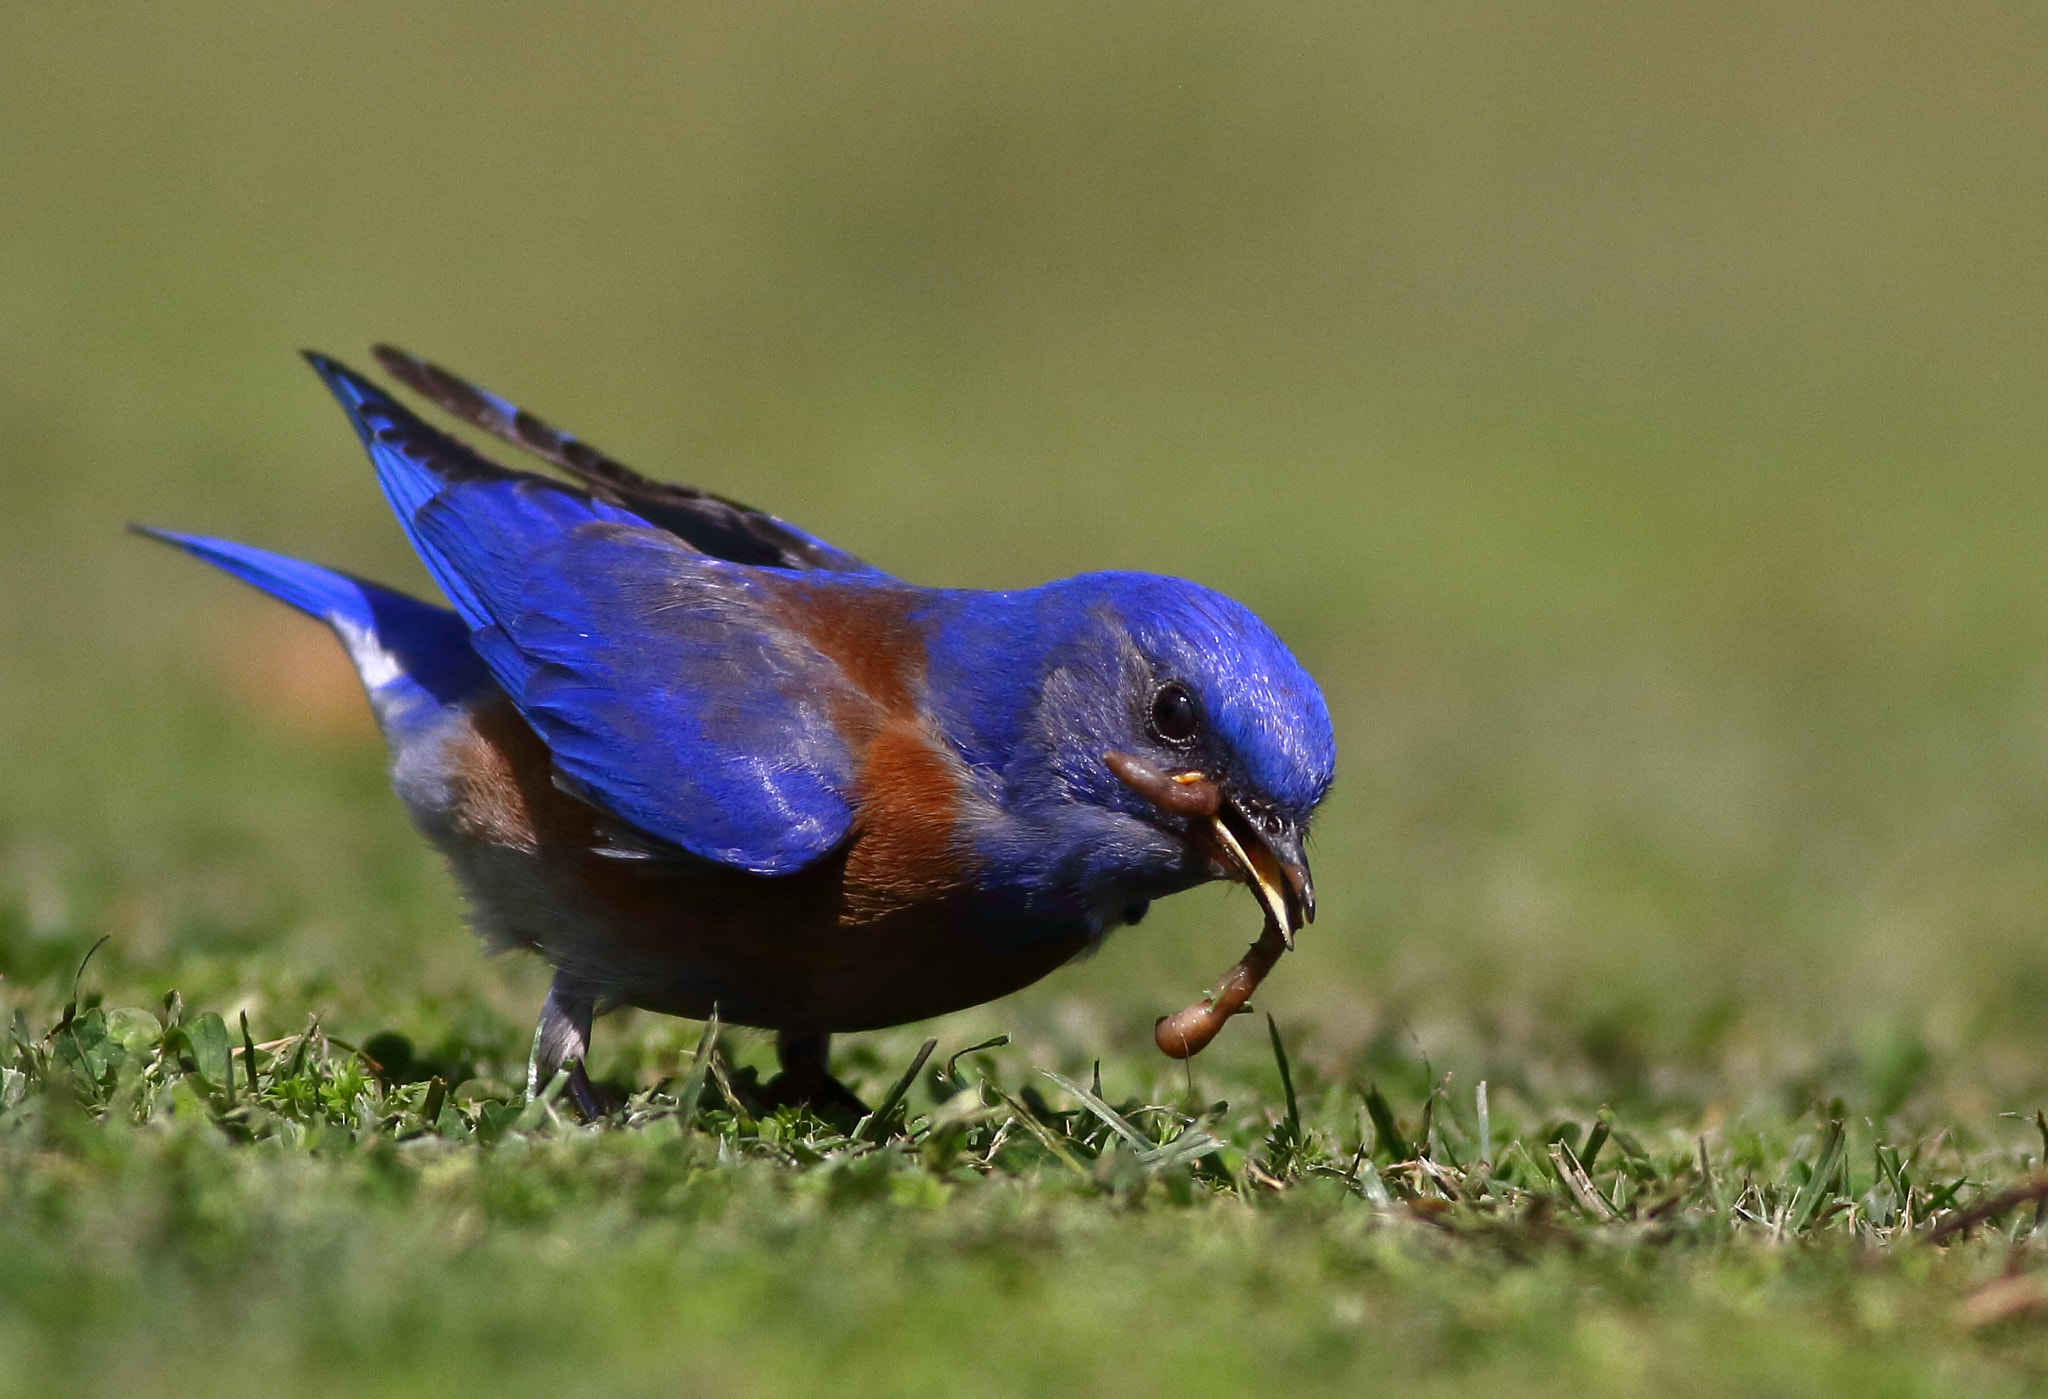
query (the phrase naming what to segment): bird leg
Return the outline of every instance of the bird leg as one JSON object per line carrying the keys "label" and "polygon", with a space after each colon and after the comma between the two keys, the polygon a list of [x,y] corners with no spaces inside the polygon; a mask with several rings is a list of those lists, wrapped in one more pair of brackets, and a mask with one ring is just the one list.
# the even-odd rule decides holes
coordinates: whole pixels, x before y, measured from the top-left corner
{"label": "bird leg", "polygon": [[568,1091],[582,1117],[589,1122],[605,1116],[605,1109],[585,1067],[595,999],[558,972],[544,1001],[539,1019],[527,1087],[529,1098],[537,1093],[566,1062],[568,1069]]}
{"label": "bird leg", "polygon": [[777,1055],[780,1072],[761,1089],[765,1103],[771,1108],[789,1105],[805,1104],[821,1118],[837,1124],[841,1118],[855,1123],[870,1110],[853,1092],[828,1073],[830,1034],[784,1031],[777,1036]]}

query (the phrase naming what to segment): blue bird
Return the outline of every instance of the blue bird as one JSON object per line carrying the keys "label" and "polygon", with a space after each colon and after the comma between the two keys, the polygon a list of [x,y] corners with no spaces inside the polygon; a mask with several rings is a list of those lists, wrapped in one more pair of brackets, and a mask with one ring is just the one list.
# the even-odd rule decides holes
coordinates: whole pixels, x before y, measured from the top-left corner
{"label": "blue bird", "polygon": [[449,414],[554,464],[577,483],[503,467],[421,420],[368,379],[317,353],[306,356],[348,413],[399,521],[452,611],[346,574],[229,541],[143,528],[329,625],[355,665],[389,748],[393,786],[419,831],[448,858],[487,947],[532,949],[554,968],[533,1051],[540,1081],[563,1067],[586,1114],[600,1109],[583,1067],[594,1014],[624,1005],[775,1030],[780,1074],[765,1087],[771,1101],[859,1108],[826,1067],[830,1035],[895,1025],[982,1003],[1026,986],[1144,914],[1150,901],[1216,878],[1243,880],[1261,900],[1270,937],[1287,940],[1315,914],[1303,837],[1334,776],[1335,740],[1321,691],[1277,637],[1245,607],[1192,581],[1132,572],[1095,572],[1012,592],[911,586],[777,518],[711,493],[650,480],[441,368],[380,345],[385,370]]}

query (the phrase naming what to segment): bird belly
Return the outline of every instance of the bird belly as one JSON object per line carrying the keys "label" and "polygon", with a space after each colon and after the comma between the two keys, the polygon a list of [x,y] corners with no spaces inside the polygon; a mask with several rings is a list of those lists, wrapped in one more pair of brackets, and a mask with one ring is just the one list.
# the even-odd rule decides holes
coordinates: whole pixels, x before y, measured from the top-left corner
{"label": "bird belly", "polygon": [[726,1021],[782,1029],[831,1033],[884,1028],[984,1003],[1031,984],[1068,960],[1085,945],[1086,938],[1048,940],[1020,947],[994,947],[968,923],[939,911],[923,916],[906,915],[861,925],[822,920],[752,928],[732,937],[701,924],[668,942],[668,975],[620,998],[650,1010],[702,1019],[715,1009]]}
{"label": "bird belly", "polygon": [[426,761],[401,754],[393,776],[418,826],[447,857],[467,896],[477,930],[492,949],[533,949],[603,1005],[629,1004],[662,1013],[770,1028],[826,1033],[886,1027],[976,1005],[1029,985],[1082,951],[1091,939],[1087,926],[1053,925],[1024,934],[979,915],[966,890],[935,877],[920,882],[901,877],[894,842],[860,839],[792,875],[763,876],[687,856],[621,860],[599,852],[607,844],[603,814],[554,786],[547,750],[502,695],[493,695],[446,726]]}
{"label": "bird belly", "polygon": [[869,918],[849,913],[840,857],[793,876],[767,877],[713,869],[648,869],[603,859],[542,861],[499,848],[462,852],[454,861],[486,936],[495,944],[528,946],[590,991],[601,1006],[625,1004],[700,1020],[716,1012],[728,1023],[825,1033],[882,1028],[981,1004],[1031,984],[1080,952],[1090,941],[1085,928],[1029,939],[990,936],[963,899],[949,899]]}

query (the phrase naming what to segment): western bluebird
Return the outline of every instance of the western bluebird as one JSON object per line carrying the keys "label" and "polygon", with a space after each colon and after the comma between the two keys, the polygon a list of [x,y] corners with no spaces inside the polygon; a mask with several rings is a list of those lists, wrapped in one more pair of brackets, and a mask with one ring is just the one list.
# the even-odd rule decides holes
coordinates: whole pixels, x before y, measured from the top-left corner
{"label": "western bluebird", "polygon": [[707,492],[652,481],[438,367],[379,346],[387,371],[456,417],[553,463],[578,484],[503,467],[420,420],[374,384],[327,357],[307,355],[354,422],[391,506],[452,611],[326,568],[223,540],[146,529],[329,625],[354,662],[390,751],[393,786],[415,824],[449,860],[488,947],[533,949],[555,970],[537,1029],[534,1062],[541,1080],[567,1064],[580,1107],[598,1110],[583,1067],[593,1015],[620,1005],[774,1029],[782,1072],[767,1088],[774,1100],[858,1105],[826,1070],[830,1035],[894,1025],[985,1002],[1027,985],[1142,915],[1152,900],[1219,877],[1250,884],[1267,917],[1266,959],[1315,913],[1302,839],[1334,776],[1333,729],[1318,687],[1274,634],[1243,606],[1194,582],[1133,572],[1094,572],[1015,592],[912,587],[784,521]]}

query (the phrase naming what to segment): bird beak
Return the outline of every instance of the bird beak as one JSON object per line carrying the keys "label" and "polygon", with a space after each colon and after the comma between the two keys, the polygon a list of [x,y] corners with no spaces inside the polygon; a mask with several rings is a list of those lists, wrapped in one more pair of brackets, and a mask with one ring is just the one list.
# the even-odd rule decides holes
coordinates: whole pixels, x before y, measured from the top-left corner
{"label": "bird beak", "polygon": [[1254,817],[1235,801],[1226,800],[1215,817],[1211,834],[1241,878],[1254,890],[1270,922],[1280,933],[1288,949],[1292,951],[1295,932],[1315,919],[1314,885],[1302,846],[1302,832],[1290,823]]}
{"label": "bird beak", "polygon": [[1200,772],[1165,773],[1133,755],[1112,751],[1104,760],[1120,781],[1164,812],[1186,818],[1235,875],[1253,889],[1268,919],[1291,951],[1295,932],[1315,918],[1314,885],[1302,846],[1302,832],[1290,823],[1252,815],[1238,801],[1226,797],[1217,781]]}

